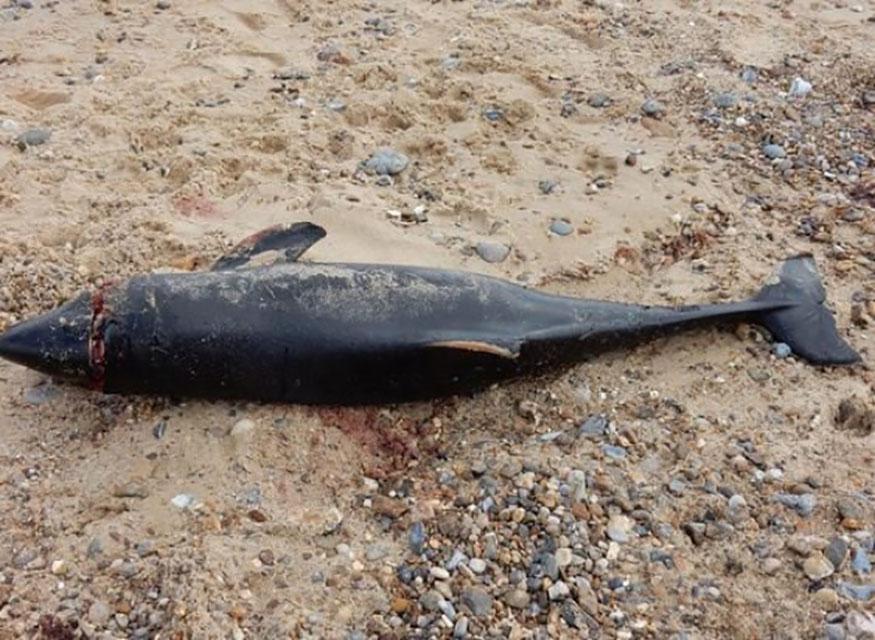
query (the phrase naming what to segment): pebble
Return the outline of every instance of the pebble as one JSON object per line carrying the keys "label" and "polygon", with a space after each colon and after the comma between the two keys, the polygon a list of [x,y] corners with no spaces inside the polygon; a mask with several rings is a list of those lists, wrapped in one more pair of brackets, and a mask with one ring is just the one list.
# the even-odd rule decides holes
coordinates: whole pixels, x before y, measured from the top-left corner
{"label": "pebble", "polygon": [[[134,576],[139,572],[139,568],[133,562],[127,561],[122,561],[116,568],[117,573],[123,577],[130,578]],[[114,561],[113,566],[114,564],[119,561]]]}
{"label": "pebble", "polygon": [[437,580],[448,580],[450,577],[449,571],[442,567],[434,566],[430,568],[430,575]]}
{"label": "pebble", "polygon": [[457,620],[453,630],[453,639],[460,640],[466,638],[467,636],[469,621],[467,617],[462,616]]}
{"label": "pebble", "polygon": [[472,558],[468,563],[469,568],[476,574],[481,574],[486,571],[487,566],[486,562],[482,559],[478,558]]}
{"label": "pebble", "polygon": [[419,601],[423,608],[429,611],[440,611],[445,601],[444,597],[438,590],[433,589],[428,591],[420,597]]}
{"label": "pebble", "polygon": [[737,96],[731,92],[727,92],[725,93],[721,93],[715,96],[713,101],[715,106],[721,109],[727,109],[734,108],[738,102]]}
{"label": "pebble", "polygon": [[238,497],[238,501],[245,505],[252,507],[255,507],[260,505],[262,501],[262,496],[260,487],[256,486],[252,486],[241,493]]}
{"label": "pebble", "polygon": [[847,615],[847,627],[848,631],[855,639],[862,640],[872,640],[875,636],[875,614],[870,612],[852,611]]}
{"label": "pebble", "polygon": [[16,0],[15,4],[17,7],[25,9],[32,9],[34,5],[33,4],[32,0]]}
{"label": "pebble", "polygon": [[738,494],[733,494],[728,501],[728,506],[731,511],[736,511],[743,508],[747,506],[747,503],[744,497]]}
{"label": "pebble", "polygon": [[41,128],[33,128],[25,131],[15,139],[20,150],[24,151],[29,147],[42,145],[48,142],[52,135],[50,130]]}
{"label": "pebble", "polygon": [[802,78],[796,77],[792,83],[789,92],[790,97],[799,98],[807,96],[813,90],[812,84]]}
{"label": "pebble", "polygon": [[869,167],[870,163],[869,157],[863,154],[859,153],[854,153],[851,157],[852,162],[860,169],[864,169]]}
{"label": "pebble", "polygon": [[579,503],[584,501],[587,496],[587,489],[586,474],[581,470],[572,470],[568,477],[568,483],[571,499],[575,502]]}
{"label": "pebble", "polygon": [[93,538],[89,543],[86,550],[86,556],[89,558],[93,558],[102,553],[103,551],[103,546],[102,541],[98,538]]}
{"label": "pebble", "polygon": [[510,248],[505,244],[489,241],[482,241],[477,243],[476,247],[476,251],[480,258],[489,263],[501,263],[507,258],[510,252]]}
{"label": "pebble", "polygon": [[426,533],[424,525],[421,521],[416,521],[411,526],[408,533],[408,544],[410,549],[413,553],[418,555],[422,553],[423,551],[426,540]]}
{"label": "pebble", "polygon": [[386,557],[389,553],[389,549],[383,544],[372,544],[367,547],[365,554],[368,561],[377,561]]}
{"label": "pebble", "polygon": [[375,151],[364,163],[364,170],[368,173],[372,175],[384,176],[385,175],[391,176],[399,174],[405,170],[409,163],[409,158],[405,155],[389,148],[385,148]]}
{"label": "pebble", "polygon": [[140,542],[135,545],[135,550],[139,557],[146,557],[155,553],[156,553],[155,547],[153,542],[149,540],[144,541]]}
{"label": "pebble", "polygon": [[846,540],[837,536],[832,539],[824,552],[825,556],[836,570],[840,570],[846,559],[848,554],[848,544]]}
{"label": "pebble", "polygon": [[[392,600],[390,604],[390,608],[394,613],[399,614],[403,614],[411,608],[412,604],[408,599],[401,597],[397,597]],[[422,597],[419,601],[422,602]]]}
{"label": "pebble", "polygon": [[493,606],[493,597],[484,589],[480,587],[470,587],[463,590],[461,594],[461,603],[469,609],[474,616],[479,617],[486,617],[491,614]]}
{"label": "pebble", "polygon": [[100,626],[105,624],[109,620],[111,613],[109,605],[101,600],[96,600],[89,607],[87,615],[88,619],[92,624]]}
{"label": "pebble", "polygon": [[406,513],[409,508],[405,502],[397,498],[392,498],[382,495],[376,495],[371,500],[371,506],[375,512],[383,516],[396,520]]}
{"label": "pebble", "polygon": [[821,608],[826,611],[831,611],[839,604],[839,597],[835,590],[828,588],[819,589],[815,594],[815,598]]}
{"label": "pebble", "polygon": [[[814,550],[814,544],[810,537],[806,536],[792,536],[786,543],[786,548],[801,556],[806,557],[810,555]],[[826,547],[828,543],[824,543],[822,548]]]}
{"label": "pebble", "polygon": [[632,528],[632,521],[627,517],[623,515],[613,515],[609,520],[606,529],[607,536],[612,540],[619,543],[626,543],[629,539],[629,534]]}
{"label": "pebble", "polygon": [[766,470],[764,479],[767,483],[771,483],[778,482],[783,478],[783,471],[779,468],[773,467]]}
{"label": "pebble", "polygon": [[599,437],[606,435],[608,426],[608,421],[606,417],[602,415],[594,415],[587,418],[579,427],[578,436]]}
{"label": "pebble", "polygon": [[791,355],[792,353],[790,346],[783,342],[779,342],[772,345],[772,352],[776,358],[781,359],[785,359]]}
{"label": "pebble", "polygon": [[441,60],[441,65],[445,70],[450,71],[455,70],[460,67],[462,61],[458,55],[459,54],[450,54]]}
{"label": "pebble", "polygon": [[836,589],[840,596],[857,601],[867,602],[875,596],[875,584],[864,585],[857,585],[850,583],[841,581],[836,584]]}
{"label": "pebble", "polygon": [[762,149],[763,152],[766,157],[773,160],[778,159],[782,159],[786,157],[786,153],[784,149],[781,145],[775,144],[765,144]]}
{"label": "pebble", "polygon": [[384,18],[378,17],[373,17],[365,20],[365,25],[374,31],[378,32],[384,36],[388,36],[394,34],[394,28],[390,22]]}
{"label": "pebble", "polygon": [[787,507],[795,510],[801,517],[809,517],[813,512],[816,505],[816,500],[814,494],[803,494],[799,495],[793,494],[779,493],[774,496],[773,500]]}
{"label": "pebble", "polygon": [[694,545],[699,546],[704,542],[705,537],[706,525],[700,522],[687,522],[683,528],[684,530],[690,538]]}
{"label": "pebble", "polygon": [[803,564],[803,571],[811,580],[816,581],[821,580],[828,577],[834,573],[834,567],[822,553],[814,553],[805,560]]}
{"label": "pebble", "polygon": [[[456,612],[451,602],[445,601],[441,605],[440,610],[448,620],[453,620],[456,616]],[[446,597],[450,597],[452,595],[448,585],[445,583],[441,583],[440,585],[445,594]]]}
{"label": "pebble", "polygon": [[291,68],[285,68],[275,72],[273,78],[281,80],[306,80],[311,76],[306,72],[299,69]]}
{"label": "pebble", "polygon": [[857,547],[854,551],[851,564],[853,571],[859,575],[866,575],[872,572],[872,566],[867,553],[863,548]]}
{"label": "pebble", "polygon": [[675,565],[673,557],[669,554],[659,549],[652,549],[649,555],[650,562],[659,563],[671,570]]}
{"label": "pebble", "polygon": [[491,122],[497,122],[503,120],[505,116],[504,111],[500,107],[495,105],[491,105],[483,109],[482,114],[485,119]]}
{"label": "pebble", "polygon": [[567,236],[573,233],[574,228],[568,221],[560,219],[556,219],[551,223],[550,230],[553,233],[560,236]]}
{"label": "pebble", "polygon": [[685,482],[678,478],[674,478],[669,482],[668,487],[669,491],[673,494],[679,496],[685,492],[687,487]]}
{"label": "pebble", "polygon": [[610,458],[617,460],[625,459],[627,452],[625,448],[618,446],[607,444],[603,444],[601,448],[604,454]]}
{"label": "pebble", "polygon": [[597,108],[605,108],[611,105],[613,101],[608,95],[601,93],[597,93],[592,95],[587,99],[587,103],[590,107]]}
{"label": "pebble", "polygon": [[162,420],[153,425],[152,434],[155,439],[161,439],[165,435],[166,431],[167,425],[166,421]]}
{"label": "pebble", "polygon": [[541,560],[541,567],[544,574],[552,580],[557,580],[559,573],[559,567],[554,554],[545,554]]}
{"label": "pebble", "polygon": [[764,572],[768,575],[773,575],[777,573],[781,568],[783,563],[778,558],[770,557],[764,560],[762,566]]}
{"label": "pebble", "polygon": [[846,640],[846,636],[843,624],[837,624],[833,623],[831,624],[826,624],[824,628],[825,638],[827,640]]}
{"label": "pebble", "polygon": [[748,84],[755,84],[758,80],[758,70],[754,67],[747,66],[742,70],[741,75],[741,80]]}
{"label": "pebble", "polygon": [[526,609],[529,605],[530,601],[530,597],[527,591],[523,589],[512,589],[504,594],[502,597],[502,601],[508,606],[515,609]]}
{"label": "pebble", "polygon": [[255,427],[254,421],[245,418],[236,422],[233,426],[230,432],[231,437],[238,441],[242,441],[248,439],[254,431]]}
{"label": "pebble", "polygon": [[175,496],[171,499],[171,504],[180,509],[189,509],[196,505],[197,499],[194,495],[182,493]]}
{"label": "pebble", "polygon": [[548,588],[548,597],[553,601],[565,599],[570,593],[570,588],[564,581],[557,581]]}
{"label": "pebble", "polygon": [[551,194],[556,190],[559,185],[558,181],[546,179],[538,181],[538,187],[542,194],[547,195]]}
{"label": "pebble", "polygon": [[337,112],[341,112],[346,110],[346,103],[340,99],[334,98],[326,102],[326,108],[332,111]]}
{"label": "pebble", "polygon": [[662,116],[665,111],[664,105],[660,102],[654,99],[647,99],[642,106],[642,112],[647,116],[657,118]]}
{"label": "pebble", "polygon": [[25,401],[35,406],[39,406],[48,402],[59,396],[61,392],[54,384],[49,383],[45,383],[29,388],[25,393]]}
{"label": "pebble", "polygon": [[454,571],[463,563],[467,560],[467,556],[459,549],[455,549],[450,559],[446,564],[446,569],[449,571]]}
{"label": "pebble", "polygon": [[842,498],[837,501],[836,506],[840,516],[844,519],[862,520],[865,516],[865,513],[862,507],[854,500],[850,498]]}
{"label": "pebble", "polygon": [[156,8],[160,10],[166,10],[171,8],[171,2],[168,0],[158,0],[156,4]]}
{"label": "pebble", "polygon": [[522,489],[530,491],[535,488],[535,474],[531,471],[527,471],[518,475],[514,481],[514,485]]}
{"label": "pebble", "polygon": [[40,569],[44,567],[46,563],[45,559],[37,555],[35,551],[31,549],[23,549],[13,557],[12,564],[17,568],[21,569],[25,568],[34,569]]}
{"label": "pebble", "polygon": [[747,373],[754,382],[766,382],[772,376],[769,372],[764,369],[749,369]]}
{"label": "pebble", "polygon": [[565,568],[571,564],[573,556],[572,550],[568,547],[564,547],[557,550],[554,555],[557,565],[559,569]]}
{"label": "pebble", "polygon": [[576,105],[573,101],[567,100],[563,100],[560,112],[561,117],[568,118],[573,116],[578,113],[578,109]]}

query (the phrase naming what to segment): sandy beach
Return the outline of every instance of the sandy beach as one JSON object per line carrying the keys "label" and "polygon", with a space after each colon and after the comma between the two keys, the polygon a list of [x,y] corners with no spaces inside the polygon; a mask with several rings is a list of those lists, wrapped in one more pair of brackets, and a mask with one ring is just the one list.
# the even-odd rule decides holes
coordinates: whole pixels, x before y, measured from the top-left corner
{"label": "sandy beach", "polygon": [[[110,281],[154,270],[200,271],[243,237],[273,224],[310,220],[329,232],[303,260],[412,264],[477,271],[564,295],[655,304],[721,302],[753,295],[783,258],[813,253],[841,334],[861,354],[864,363],[846,368],[814,367],[781,350],[756,326],[703,330],[615,352],[541,379],[506,383],[474,396],[406,406],[338,409],[98,395],[0,361],[0,638],[78,639],[484,638],[875,639],[875,376],[872,371],[875,295],[875,1],[497,0],[351,2],[300,0],[14,0],[0,3],[0,330]],[[393,168],[374,174],[375,157]]]}

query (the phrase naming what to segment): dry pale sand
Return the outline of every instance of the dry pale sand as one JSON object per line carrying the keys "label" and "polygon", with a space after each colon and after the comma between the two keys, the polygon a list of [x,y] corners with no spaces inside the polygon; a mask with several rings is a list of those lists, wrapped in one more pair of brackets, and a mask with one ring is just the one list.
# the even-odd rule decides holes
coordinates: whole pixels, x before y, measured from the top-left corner
{"label": "dry pale sand", "polygon": [[[726,299],[751,294],[782,258],[802,251],[816,255],[841,332],[871,362],[875,313],[875,57],[875,2],[658,0],[624,2],[566,0],[373,2],[262,0],[83,1],[11,1],[0,13],[0,327],[54,306],[79,289],[148,269],[198,269],[242,236],[277,222],[311,220],[329,231],[306,259],[410,263],[481,271],[572,295],[661,303]],[[378,638],[435,637],[770,638],[875,638],[873,599],[849,597],[845,586],[875,583],[860,563],[872,552],[874,470],[871,416],[844,430],[833,419],[842,398],[872,399],[874,378],[868,364],[838,371],[775,358],[760,335],[744,328],[679,337],[607,356],[550,379],[509,384],[470,399],[366,411],[100,397],[53,384],[19,367],[0,363],[0,638]],[[387,186],[357,169],[380,146],[406,153],[410,165]],[[575,559],[556,576],[533,567],[542,547],[571,549]],[[569,437],[590,414],[609,415],[612,426],[604,440]],[[513,247],[506,261],[487,264],[473,248],[483,240]],[[805,516],[775,501],[779,493],[815,496],[814,512]],[[610,540],[605,527],[622,516],[638,524],[625,543]],[[572,504],[565,488],[573,468],[584,472],[589,489]],[[489,564],[483,573],[447,565],[455,550]],[[428,539],[424,553],[411,551],[408,531],[421,521]],[[850,558],[815,571],[844,541]],[[43,144],[18,144],[35,127],[51,132]],[[797,76],[814,85],[806,96],[786,95]],[[787,159],[764,157],[768,141],[783,146]],[[567,237],[548,231],[556,218],[575,228]],[[662,103],[658,118],[641,113],[648,97]],[[424,206],[428,221],[402,225],[403,219]],[[562,534],[537,515],[539,508],[561,520]],[[196,501],[183,510],[170,501],[181,494]],[[495,494],[496,512],[482,512],[486,495]],[[470,590],[494,598],[483,611]],[[757,68],[755,83],[741,79],[746,66]],[[489,533],[497,536],[497,553],[484,548]]]}

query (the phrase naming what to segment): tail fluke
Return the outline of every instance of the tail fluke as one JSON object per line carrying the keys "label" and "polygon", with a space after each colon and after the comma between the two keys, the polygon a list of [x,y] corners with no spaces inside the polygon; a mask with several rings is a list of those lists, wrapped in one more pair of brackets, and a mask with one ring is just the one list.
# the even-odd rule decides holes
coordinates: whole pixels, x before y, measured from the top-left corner
{"label": "tail fluke", "polygon": [[763,312],[758,321],[771,332],[777,340],[786,343],[797,355],[815,364],[852,364],[860,361],[860,355],[839,336],[833,316],[825,306],[825,292],[816,269],[814,259],[809,255],[801,255],[789,259],[783,263],[777,273],[756,297],[756,301],[771,302],[781,305],[776,309]]}

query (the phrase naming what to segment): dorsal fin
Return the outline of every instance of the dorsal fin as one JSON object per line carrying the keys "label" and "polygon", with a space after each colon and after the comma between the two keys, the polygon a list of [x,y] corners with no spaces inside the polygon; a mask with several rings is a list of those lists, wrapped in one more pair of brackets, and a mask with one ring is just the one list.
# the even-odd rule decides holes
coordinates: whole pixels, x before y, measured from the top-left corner
{"label": "dorsal fin", "polygon": [[326,236],[326,230],[315,224],[307,222],[275,225],[254,234],[243,240],[228,253],[217,260],[210,269],[214,271],[233,269],[246,265],[254,256],[269,251],[282,251],[283,257],[276,261],[281,262],[294,262],[319,240]]}

